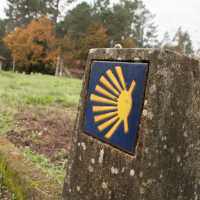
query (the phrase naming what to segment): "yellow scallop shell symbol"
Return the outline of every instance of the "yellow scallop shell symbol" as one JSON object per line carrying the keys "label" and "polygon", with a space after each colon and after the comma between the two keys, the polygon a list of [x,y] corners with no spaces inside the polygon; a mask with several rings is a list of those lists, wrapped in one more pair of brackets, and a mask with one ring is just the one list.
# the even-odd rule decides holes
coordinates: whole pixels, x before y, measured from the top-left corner
{"label": "yellow scallop shell symbol", "polygon": [[[132,109],[133,103],[132,98],[132,94],[136,86],[136,82],[137,81],[133,80],[128,90],[127,88],[121,66],[116,66],[115,69],[117,75],[116,77],[111,69],[107,70],[104,75],[100,77],[99,82],[95,89],[95,93],[91,94],[90,99],[93,103],[92,109],[94,113],[94,120],[96,124],[97,122],[97,127],[100,132],[104,131],[107,128],[109,128],[108,132],[105,134],[105,138],[109,139],[113,136],[122,122],[124,125],[124,133],[127,134],[129,130],[128,118]],[[101,103],[100,105],[97,103]]]}

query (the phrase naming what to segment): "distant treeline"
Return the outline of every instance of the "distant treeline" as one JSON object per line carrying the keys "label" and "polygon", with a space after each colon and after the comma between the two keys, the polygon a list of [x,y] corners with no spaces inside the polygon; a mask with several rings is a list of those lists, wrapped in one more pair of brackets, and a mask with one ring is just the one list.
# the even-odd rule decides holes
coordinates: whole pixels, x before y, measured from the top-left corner
{"label": "distant treeline", "polygon": [[[111,3],[110,0],[94,0],[92,4],[85,1],[80,2],[75,0],[8,0],[8,6],[6,13],[7,18],[0,20],[0,55],[7,59],[3,67],[19,71],[24,71],[28,73],[35,72],[47,73],[59,75],[66,74],[72,69],[83,70],[88,51],[91,48],[112,47],[119,42],[124,47],[128,48],[139,47],[167,47],[189,55],[193,54],[192,42],[188,33],[179,28],[173,39],[170,38],[169,33],[165,33],[162,41],[159,41],[157,35],[157,27],[154,22],[154,17],[141,0],[121,0],[117,3]],[[67,9],[65,16],[61,16],[61,4],[73,9]]]}

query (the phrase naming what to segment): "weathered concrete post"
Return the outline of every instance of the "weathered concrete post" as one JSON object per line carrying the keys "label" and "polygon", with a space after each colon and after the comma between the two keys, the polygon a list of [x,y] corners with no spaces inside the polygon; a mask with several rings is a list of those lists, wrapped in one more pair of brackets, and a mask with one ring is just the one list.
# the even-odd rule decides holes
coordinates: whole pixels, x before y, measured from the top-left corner
{"label": "weathered concrete post", "polygon": [[73,137],[73,148],[65,181],[63,197],[66,200],[178,200],[200,200],[200,69],[197,61],[171,52],[151,49],[91,49],[86,68],[85,79],[79,109],[77,125]]}

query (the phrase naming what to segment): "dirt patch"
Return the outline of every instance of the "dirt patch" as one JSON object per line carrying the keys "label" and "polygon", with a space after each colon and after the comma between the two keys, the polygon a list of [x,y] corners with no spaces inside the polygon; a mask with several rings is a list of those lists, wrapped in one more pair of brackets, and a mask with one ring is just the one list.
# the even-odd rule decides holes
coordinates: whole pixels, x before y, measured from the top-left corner
{"label": "dirt patch", "polygon": [[15,116],[16,124],[15,129],[7,133],[7,138],[18,147],[28,147],[32,150],[40,154],[42,154],[49,158],[53,162],[58,162],[67,157],[70,149],[71,134],[73,129],[76,115],[76,109],[50,108],[30,108],[20,112]]}
{"label": "dirt patch", "polygon": [[14,200],[15,198],[14,199],[14,194],[13,194],[10,192],[8,190],[1,182],[0,180],[0,199],[3,200]]}

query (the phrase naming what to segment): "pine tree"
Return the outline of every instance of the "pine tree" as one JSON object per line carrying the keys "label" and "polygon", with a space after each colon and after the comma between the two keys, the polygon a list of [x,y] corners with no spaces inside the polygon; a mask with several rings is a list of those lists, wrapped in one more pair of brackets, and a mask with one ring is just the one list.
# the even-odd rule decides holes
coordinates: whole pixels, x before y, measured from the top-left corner
{"label": "pine tree", "polygon": [[0,56],[3,56],[9,58],[10,54],[9,56],[9,52],[5,45],[3,41],[4,36],[5,38],[6,32],[6,25],[7,21],[2,19],[0,19]]}
{"label": "pine tree", "polygon": [[135,20],[133,24],[134,28],[133,30],[133,34],[138,42],[139,43],[139,47],[154,47],[158,45],[157,34],[157,28],[154,23],[154,14],[153,16],[147,8],[146,10],[146,8],[142,1],[137,1],[137,11],[135,15]]}
{"label": "pine tree", "polygon": [[78,40],[81,37],[85,34],[89,27],[92,23],[94,19],[93,18],[92,12],[92,8],[88,3],[84,2],[83,2],[79,4],[74,8],[68,12],[65,18],[63,23],[62,23],[64,31],[62,31],[66,34],[74,36],[72,37]]}
{"label": "pine tree", "polygon": [[125,38],[131,37],[137,41],[137,45],[141,47],[149,47],[156,46],[158,42],[157,37],[157,28],[153,22],[154,16],[147,10],[142,1],[138,0],[122,0],[118,3],[116,3],[112,6],[110,5],[108,0],[102,0],[104,1],[97,0],[94,9],[96,14],[98,14],[97,17],[100,21],[106,28],[108,32],[110,42],[116,43],[120,42]]}
{"label": "pine tree", "polygon": [[18,27],[26,25],[32,21],[32,20],[42,16],[47,16],[53,20],[54,24],[56,24],[57,23],[60,12],[59,7],[60,9],[60,4],[65,2],[66,4],[74,2],[76,0],[8,0],[8,8],[6,9],[6,13],[8,20],[9,31],[10,30],[14,30],[15,27]]}
{"label": "pine tree", "polygon": [[94,8],[96,15],[97,18],[100,22],[102,24],[106,27],[109,37],[110,42],[115,43],[119,43],[124,38],[131,36],[132,30],[132,25],[133,23],[135,10],[137,9],[137,2],[134,0],[133,1],[129,0],[122,0],[118,3],[116,3],[113,5],[110,4],[110,2],[105,0],[102,2],[99,0],[97,0],[95,5]]}
{"label": "pine tree", "polygon": [[29,23],[35,18],[38,18],[39,16],[46,15],[47,13],[46,5],[46,1],[40,0],[8,0],[8,8],[6,9],[6,13],[8,20],[9,29],[12,30],[16,27],[27,25]]}
{"label": "pine tree", "polygon": [[50,16],[52,20],[55,25],[58,23],[58,19],[60,15],[60,5],[63,4],[66,6],[68,6],[70,4],[75,2],[77,0],[46,0],[46,2],[47,14],[50,15]]}
{"label": "pine tree", "polygon": [[175,35],[173,40],[174,44],[174,49],[179,52],[182,53],[189,55],[192,55],[193,53],[192,41],[191,41],[189,33],[187,31],[183,31],[181,27],[179,27]]}
{"label": "pine tree", "polygon": [[166,48],[172,46],[172,41],[170,37],[169,32],[165,32],[162,40],[160,45],[164,48]]}

